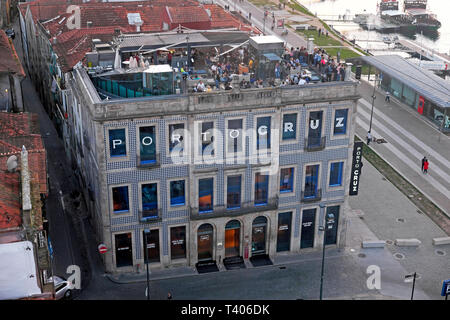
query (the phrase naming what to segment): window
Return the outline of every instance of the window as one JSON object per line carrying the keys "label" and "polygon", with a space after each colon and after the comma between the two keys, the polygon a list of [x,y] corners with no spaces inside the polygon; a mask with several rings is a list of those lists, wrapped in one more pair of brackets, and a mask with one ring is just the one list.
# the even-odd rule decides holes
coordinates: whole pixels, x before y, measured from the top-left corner
{"label": "window", "polygon": [[129,210],[129,203],[128,186],[122,186],[118,187],[114,187],[112,188],[113,200],[113,212],[115,213],[128,212]]}
{"label": "window", "polygon": [[199,212],[201,213],[212,212],[213,210],[213,178],[206,178],[204,179],[199,179]]}
{"label": "window", "polygon": [[174,151],[174,149],[179,152],[183,150],[184,148],[184,138],[185,134],[184,129],[184,125],[185,124],[182,123],[178,124],[170,124],[169,127],[169,150],[170,152]]}
{"label": "window", "polygon": [[312,147],[321,145],[322,122],[323,111],[313,111],[315,112],[310,112],[309,118],[308,139],[308,146]]}
{"label": "window", "polygon": [[201,150],[200,154],[203,155],[214,155],[214,138],[213,134],[214,122],[210,121],[212,122],[205,122],[201,123],[201,132],[200,136],[201,144]]}
{"label": "window", "polygon": [[[147,258],[149,263],[161,262],[160,261],[160,255],[159,234],[159,230],[157,229],[153,229],[155,230],[152,230],[148,233],[143,232],[144,246],[144,251],[145,249],[145,242],[147,245]],[[145,256],[145,251],[144,253],[144,258]]]}
{"label": "window", "polygon": [[241,119],[235,119],[231,120],[228,120],[227,141],[227,152],[230,153],[238,153],[243,151],[243,131],[242,133],[243,125],[243,120]]}
{"label": "window", "polygon": [[140,151],[140,163],[143,164],[156,163],[156,145],[155,130],[155,126],[150,126],[146,127],[139,127],[139,135],[140,143],[139,141]]}
{"label": "window", "polygon": [[266,174],[256,173],[255,176],[255,192],[254,203],[256,206],[259,205],[266,205],[268,202],[268,194],[269,176]]}
{"label": "window", "polygon": [[123,129],[110,129],[109,132],[110,157],[120,157],[125,156],[127,155],[126,146],[126,131],[123,127]]}
{"label": "window", "polygon": [[150,184],[143,184],[141,193],[142,197],[142,204],[143,218],[147,218],[158,217],[158,198],[157,185],[156,183],[152,183]]}
{"label": "window", "polygon": [[343,166],[343,162],[334,162],[336,163],[331,163],[330,170],[330,175],[329,186],[333,187],[336,186],[341,186],[342,184],[342,178]]}
{"label": "window", "polygon": [[314,198],[317,196],[319,167],[319,165],[312,165],[306,167],[305,183],[304,194],[304,198]]}
{"label": "window", "polygon": [[348,113],[348,109],[340,109],[335,111],[334,133],[336,135],[341,135],[339,134],[345,135],[346,133],[347,119]]}
{"label": "window", "polygon": [[257,119],[257,150],[266,149],[270,149],[270,135],[271,121],[271,117],[261,117]]}
{"label": "window", "polygon": [[227,209],[233,209],[240,208],[241,204],[241,182],[242,176],[240,175],[236,175],[238,176],[228,176],[227,179]]}
{"label": "window", "polygon": [[296,139],[296,133],[297,127],[296,129],[297,119],[297,114],[295,113],[293,114],[284,114],[283,117],[283,126],[282,130],[283,130],[282,136],[282,140],[289,140]]}
{"label": "window", "polygon": [[280,172],[280,193],[282,193],[293,192],[294,182],[294,168],[282,168]]}
{"label": "window", "polygon": [[171,181],[170,184],[170,205],[173,206],[180,206],[185,205],[185,180],[181,180],[177,181]]}
{"label": "window", "polygon": [[173,227],[170,229],[171,243],[171,259],[181,259],[186,258],[186,235],[185,226],[180,226],[178,227]]}

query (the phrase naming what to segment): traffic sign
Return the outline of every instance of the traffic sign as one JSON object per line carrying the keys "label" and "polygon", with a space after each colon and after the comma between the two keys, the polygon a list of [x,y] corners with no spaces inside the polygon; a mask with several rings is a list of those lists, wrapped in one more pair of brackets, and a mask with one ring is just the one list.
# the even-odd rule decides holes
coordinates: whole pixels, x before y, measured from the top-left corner
{"label": "traffic sign", "polygon": [[103,254],[107,252],[108,250],[105,244],[100,244],[98,247],[98,249],[99,253]]}
{"label": "traffic sign", "polygon": [[443,283],[441,294],[441,296],[446,296],[446,294],[450,294],[450,279],[446,280],[444,280]]}

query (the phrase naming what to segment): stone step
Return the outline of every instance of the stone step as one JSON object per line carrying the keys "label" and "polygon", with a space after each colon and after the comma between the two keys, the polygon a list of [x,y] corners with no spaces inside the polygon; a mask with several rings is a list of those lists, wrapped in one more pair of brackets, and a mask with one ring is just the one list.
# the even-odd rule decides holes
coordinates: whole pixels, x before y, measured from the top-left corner
{"label": "stone step", "polygon": [[450,237],[442,237],[438,238],[433,238],[432,243],[433,241],[433,245],[441,245],[450,244]]}
{"label": "stone step", "polygon": [[395,245],[400,246],[409,246],[416,247],[420,245],[421,243],[421,241],[417,239],[413,238],[411,239],[396,239],[395,241]]}
{"label": "stone step", "polygon": [[362,245],[362,248],[384,248],[386,243],[384,240],[373,240],[369,241],[363,241],[361,245]]}

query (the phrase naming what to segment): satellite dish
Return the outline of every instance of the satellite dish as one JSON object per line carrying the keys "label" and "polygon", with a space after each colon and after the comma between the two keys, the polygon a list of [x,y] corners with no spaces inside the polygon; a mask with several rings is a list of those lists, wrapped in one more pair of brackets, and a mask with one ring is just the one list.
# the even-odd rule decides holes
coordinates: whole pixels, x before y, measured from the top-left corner
{"label": "satellite dish", "polygon": [[7,170],[10,172],[15,172],[16,169],[18,165],[17,161],[17,157],[14,155],[13,155],[9,157],[7,161]]}

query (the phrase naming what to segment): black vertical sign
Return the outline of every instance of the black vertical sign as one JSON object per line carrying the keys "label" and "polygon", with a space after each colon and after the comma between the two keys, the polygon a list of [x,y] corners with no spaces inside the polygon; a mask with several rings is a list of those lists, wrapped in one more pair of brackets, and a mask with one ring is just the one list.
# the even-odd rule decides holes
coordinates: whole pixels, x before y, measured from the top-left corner
{"label": "black vertical sign", "polygon": [[359,184],[359,178],[361,173],[362,163],[362,154],[363,142],[359,141],[354,143],[353,157],[352,164],[351,178],[350,185],[350,190],[349,195],[351,196],[356,195],[358,194]]}

